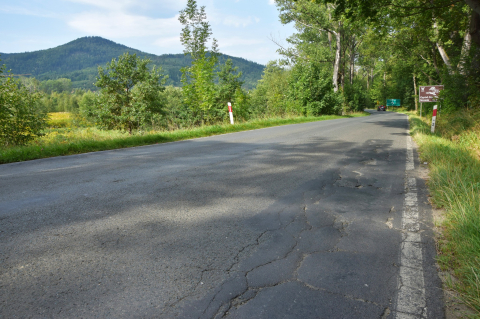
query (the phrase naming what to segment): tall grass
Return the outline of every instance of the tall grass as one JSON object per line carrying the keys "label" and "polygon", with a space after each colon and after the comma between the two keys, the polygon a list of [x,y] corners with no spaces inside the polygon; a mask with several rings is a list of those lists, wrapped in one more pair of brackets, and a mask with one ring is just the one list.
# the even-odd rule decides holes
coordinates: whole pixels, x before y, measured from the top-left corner
{"label": "tall grass", "polygon": [[[233,125],[227,124],[222,124],[170,131],[139,131],[132,135],[125,132],[114,130],[106,131],[93,127],[76,128],[68,125],[59,128],[54,125],[44,136],[25,146],[0,148],[0,163],[8,163],[43,158],[57,156],[77,154],[89,152],[115,149],[177,141],[195,138],[262,128],[282,125],[293,124],[369,115],[368,113],[355,113],[344,116],[333,115],[313,117],[271,118],[250,121]],[[49,120],[67,121],[71,119],[62,118]]]}
{"label": "tall grass", "polygon": [[54,113],[49,113],[48,116],[47,124],[50,128],[54,128],[71,127],[72,125],[72,114],[68,112],[52,112]]}
{"label": "tall grass", "polygon": [[451,287],[459,293],[463,302],[476,311],[475,318],[480,318],[480,153],[480,111],[462,111],[454,114],[440,116],[437,123],[437,129],[435,134],[430,134],[430,121],[411,115],[411,131],[418,144],[421,158],[429,163],[430,173],[430,179],[428,183],[432,196],[432,200],[435,205],[446,209],[446,219],[443,225],[443,237],[439,242],[439,256],[438,261],[443,269],[452,271],[458,281],[450,283]]}

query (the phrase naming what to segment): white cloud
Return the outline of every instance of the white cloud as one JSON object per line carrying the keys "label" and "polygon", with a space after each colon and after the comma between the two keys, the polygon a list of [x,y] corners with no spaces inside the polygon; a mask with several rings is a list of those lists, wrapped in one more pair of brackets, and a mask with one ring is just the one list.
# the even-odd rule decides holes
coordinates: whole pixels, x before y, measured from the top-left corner
{"label": "white cloud", "polygon": [[158,8],[170,10],[179,10],[185,7],[187,0],[162,0],[160,4],[159,1],[151,0],[86,0],[66,0],[66,1],[83,4],[89,5],[109,10],[110,11],[123,11],[129,8]]}
{"label": "white cloud", "polygon": [[101,8],[107,9],[111,11],[121,10],[125,8],[126,8],[132,4],[132,0],[68,0],[66,1],[77,3],[89,5]]}
{"label": "white cloud", "polygon": [[126,14],[121,12],[110,12],[106,13],[96,12],[85,12],[75,16],[67,23],[72,27],[87,34],[97,35],[109,38],[122,38],[152,36],[169,36],[180,33],[181,27],[177,16],[165,19],[155,19],[143,16]]}
{"label": "white cloud", "polygon": [[271,5],[275,5],[275,0],[268,0],[268,4]]}
{"label": "white cloud", "polygon": [[266,42],[265,40],[248,38],[240,38],[242,37],[234,36],[236,37],[222,38],[218,39],[219,47],[222,51],[223,48],[238,46],[248,46],[252,45],[263,44]]}
{"label": "white cloud", "polygon": [[3,12],[9,14],[24,15],[29,16],[33,16],[50,18],[55,17],[55,15],[49,12],[47,12],[43,10],[33,10],[22,7],[14,6],[2,6],[4,5],[0,6],[0,12]]}
{"label": "white cloud", "polygon": [[261,20],[257,18],[249,16],[248,18],[244,18],[230,15],[226,16],[223,20],[223,24],[228,26],[241,27],[239,26],[245,27],[253,23],[257,23]]}

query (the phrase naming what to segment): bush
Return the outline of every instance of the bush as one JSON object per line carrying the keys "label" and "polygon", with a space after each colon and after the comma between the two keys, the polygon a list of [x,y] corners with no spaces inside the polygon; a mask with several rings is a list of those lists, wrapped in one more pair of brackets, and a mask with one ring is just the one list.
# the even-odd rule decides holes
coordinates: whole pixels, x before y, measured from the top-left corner
{"label": "bush", "polygon": [[320,101],[315,101],[307,103],[307,116],[318,116],[328,114],[336,114],[340,113],[342,102],[342,95],[339,93],[335,93],[332,91],[325,94]]}
{"label": "bush", "polygon": [[151,60],[137,58],[136,54],[131,55],[127,52],[119,57],[118,60],[114,59],[107,65],[105,70],[100,66],[98,79],[95,85],[102,89],[99,97],[95,99],[95,114],[98,116],[99,126],[109,129],[119,129],[128,131],[131,134],[133,130],[139,127],[150,120],[156,114],[158,115],[162,113],[164,106],[164,102],[160,94],[164,89],[165,78],[160,80],[161,75],[154,67],[150,72],[146,66]]}
{"label": "bush", "polygon": [[356,82],[352,85],[348,83],[345,84],[344,93],[345,102],[347,106],[349,111],[357,112],[361,111],[368,106],[372,104],[369,100],[370,100],[367,94],[367,90],[364,87],[362,83]]}
{"label": "bush", "polygon": [[[40,93],[31,93],[27,88],[17,81],[10,77],[8,77],[0,82],[0,143],[5,146],[16,145],[23,145],[41,135],[42,129],[45,129],[47,114],[39,106]],[[1,74],[4,68],[1,69]]]}
{"label": "bush", "polygon": [[[268,63],[262,76],[262,79],[258,82],[257,87],[250,95],[251,106],[252,108],[251,112],[254,117],[262,118],[287,115],[292,104],[287,97],[288,89],[289,85],[288,81],[289,77],[289,72],[280,67],[275,61],[273,61]],[[298,114],[302,114],[301,110]]]}
{"label": "bush", "polygon": [[333,84],[330,76],[329,69],[320,64],[307,61],[303,63],[297,63],[292,69],[289,81],[289,96],[290,100],[295,100],[299,102],[297,112],[302,112],[306,115],[310,115],[314,116],[336,114],[340,113],[342,104],[342,99],[341,94],[333,92]]}

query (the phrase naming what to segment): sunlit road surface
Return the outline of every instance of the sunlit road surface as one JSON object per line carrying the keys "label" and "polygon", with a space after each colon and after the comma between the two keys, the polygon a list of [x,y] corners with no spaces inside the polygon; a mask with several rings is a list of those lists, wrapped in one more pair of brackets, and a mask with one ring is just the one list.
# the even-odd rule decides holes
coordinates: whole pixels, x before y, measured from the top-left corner
{"label": "sunlit road surface", "polygon": [[[430,212],[426,203],[423,180],[413,177],[418,182],[419,230],[414,230],[420,241],[408,246],[402,216],[406,199],[406,170],[408,130],[407,116],[401,114],[371,111],[373,116],[284,126],[173,143],[0,165],[0,318],[375,318],[443,318],[438,278],[433,261],[434,251],[430,227]],[[422,275],[422,282],[404,297],[405,270]],[[406,246],[417,247],[417,268],[407,268],[404,262]]]}

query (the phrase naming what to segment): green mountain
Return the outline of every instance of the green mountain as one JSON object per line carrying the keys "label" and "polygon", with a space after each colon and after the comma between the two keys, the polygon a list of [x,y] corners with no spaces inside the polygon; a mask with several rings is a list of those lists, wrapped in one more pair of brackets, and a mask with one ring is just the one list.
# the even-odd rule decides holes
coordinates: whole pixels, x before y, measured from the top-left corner
{"label": "green mountain", "polygon": [[[16,74],[30,74],[40,81],[61,78],[71,78],[73,88],[96,89],[93,84],[98,73],[97,67],[102,66],[126,52],[145,58],[149,58],[152,66],[162,67],[164,74],[169,75],[167,85],[181,86],[181,68],[190,64],[190,57],[183,54],[167,54],[159,56],[142,52],[100,37],[84,37],[51,49],[31,52],[6,54],[0,53],[1,64],[5,64],[7,69]],[[232,59],[233,63],[243,74],[242,79],[245,83],[245,88],[249,89],[253,88],[261,77],[264,66],[246,59],[222,55],[219,62],[223,63],[228,58]]]}

